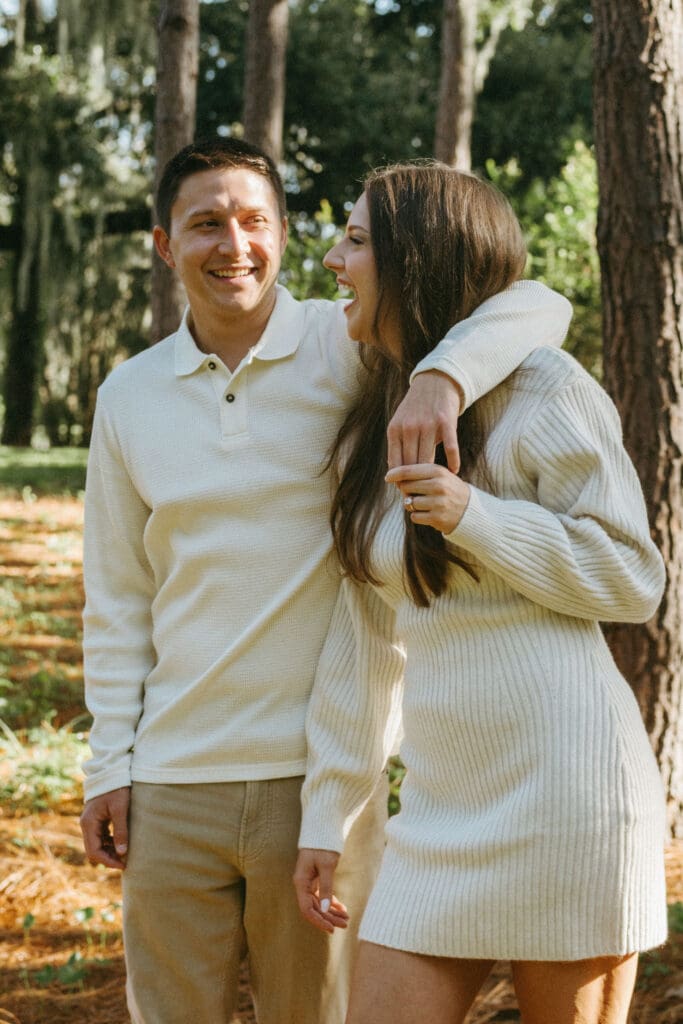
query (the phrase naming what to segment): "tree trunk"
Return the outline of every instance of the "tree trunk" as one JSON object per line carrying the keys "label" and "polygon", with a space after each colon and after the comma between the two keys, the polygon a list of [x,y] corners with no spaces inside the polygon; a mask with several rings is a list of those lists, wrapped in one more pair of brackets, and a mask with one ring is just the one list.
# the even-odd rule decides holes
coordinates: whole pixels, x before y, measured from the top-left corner
{"label": "tree trunk", "polygon": [[[192,141],[195,132],[199,37],[199,0],[163,0],[158,25],[158,60],[155,120],[155,189],[167,161],[180,149]],[[176,330],[180,321],[185,303],[184,291],[177,277],[154,252],[152,260],[151,306],[152,310],[152,342],[156,342]]]}
{"label": "tree trunk", "polygon": [[2,435],[2,444],[28,447],[31,443],[39,358],[42,350],[42,324],[40,296],[45,260],[41,258],[43,252],[42,239],[44,193],[38,180],[42,171],[35,161],[29,165],[27,177],[19,179],[15,211],[20,230],[19,244],[15,253],[12,280],[13,307],[11,324],[8,333],[4,387],[5,412]]}
{"label": "tree trunk", "polygon": [[644,626],[613,626],[607,631],[618,664],[635,689],[661,770],[668,800],[669,821],[673,834],[683,837],[683,174],[683,8],[680,0],[594,0],[595,44],[594,110],[600,195],[598,239],[602,278],[605,384],[621,413],[626,444],[643,483],[654,538],[666,561],[668,577],[664,599],[656,616]]}
{"label": "tree trunk", "polygon": [[477,0],[444,0],[441,45],[441,67],[436,122],[434,150],[435,158],[466,172],[471,169],[471,135],[475,104]]}
{"label": "tree trunk", "polygon": [[288,0],[251,0],[247,27],[243,117],[245,138],[268,153],[276,163],[281,160],[284,116],[287,40],[289,11]]}

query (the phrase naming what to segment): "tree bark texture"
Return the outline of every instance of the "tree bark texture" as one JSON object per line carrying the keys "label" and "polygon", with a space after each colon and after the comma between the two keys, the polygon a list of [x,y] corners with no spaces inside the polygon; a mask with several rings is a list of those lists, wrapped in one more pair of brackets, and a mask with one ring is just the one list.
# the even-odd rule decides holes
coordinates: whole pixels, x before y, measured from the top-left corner
{"label": "tree bark texture", "polygon": [[246,40],[246,48],[243,121],[245,139],[263,149],[277,163],[281,160],[284,117],[287,42],[289,13],[288,0],[250,0]]}
{"label": "tree bark texture", "polygon": [[643,484],[653,535],[667,565],[666,593],[656,616],[643,626],[612,626],[608,634],[617,662],[635,689],[661,770],[668,797],[669,823],[673,834],[683,838],[683,30],[683,0],[594,0],[594,111],[600,195],[598,239],[602,278],[605,383],[623,418],[625,441]]}
{"label": "tree bark texture", "polygon": [[[165,165],[178,150],[192,141],[195,131],[199,41],[199,0],[163,0],[158,25],[158,57],[155,120],[155,160],[156,164],[155,189]],[[177,329],[186,300],[182,286],[176,275],[154,253],[152,259],[151,305],[152,309],[152,342],[156,342]]]}
{"label": "tree bark texture", "polygon": [[441,45],[441,66],[435,132],[434,153],[436,158],[463,171],[471,170],[471,134],[475,106],[477,0],[444,0]]}
{"label": "tree bark texture", "polygon": [[7,445],[27,447],[31,444],[34,408],[42,340],[43,325],[41,313],[40,290],[46,266],[44,240],[45,231],[49,229],[44,220],[50,209],[40,205],[41,189],[34,179],[33,171],[41,173],[40,168],[32,163],[26,178],[19,181],[16,212],[21,231],[19,244],[15,252],[12,284],[13,306],[11,325],[8,332],[4,388],[5,411],[1,443]]}

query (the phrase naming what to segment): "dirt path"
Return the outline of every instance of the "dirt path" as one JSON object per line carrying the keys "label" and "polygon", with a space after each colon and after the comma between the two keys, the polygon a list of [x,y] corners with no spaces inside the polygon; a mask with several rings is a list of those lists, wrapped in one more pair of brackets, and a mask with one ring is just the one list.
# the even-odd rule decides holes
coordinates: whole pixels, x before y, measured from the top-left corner
{"label": "dirt path", "polygon": [[[124,992],[125,976],[121,935],[120,881],[116,875],[84,863],[75,800],[62,802],[66,815],[51,811],[17,817],[10,806],[0,807],[0,1024],[128,1024]],[[57,710],[56,725],[82,713],[79,611],[82,603],[80,538],[83,508],[78,501],[43,499],[30,503],[0,499],[0,595],[3,605],[0,621],[0,675],[10,681],[13,714],[34,719],[43,706]],[[642,957],[630,1024],[683,1024],[683,841],[671,847],[666,861],[673,927],[668,945]],[[498,965],[468,1018],[468,1024],[509,1024],[520,1020],[505,964]],[[254,1024],[245,969],[234,1024]]]}

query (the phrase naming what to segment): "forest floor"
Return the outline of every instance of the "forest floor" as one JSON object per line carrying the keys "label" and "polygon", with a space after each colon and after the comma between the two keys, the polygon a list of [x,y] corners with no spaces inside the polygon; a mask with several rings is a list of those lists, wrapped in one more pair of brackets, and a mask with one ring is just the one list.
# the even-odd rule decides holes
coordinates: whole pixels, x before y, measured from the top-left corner
{"label": "forest floor", "polygon": [[[83,710],[80,644],[82,502],[74,498],[39,498],[26,489],[24,493],[0,498],[0,718],[10,726],[0,724],[0,1024],[124,1024],[129,1020],[125,1006],[125,974],[121,936],[120,880],[117,875],[85,863],[77,817],[79,789],[77,774],[88,722]],[[642,957],[629,1024],[683,1024],[683,842],[678,842],[666,854],[671,929],[668,944]],[[468,1018],[468,1024],[504,1024],[520,1020],[506,964],[498,965]],[[254,1024],[245,965],[236,1022]]]}

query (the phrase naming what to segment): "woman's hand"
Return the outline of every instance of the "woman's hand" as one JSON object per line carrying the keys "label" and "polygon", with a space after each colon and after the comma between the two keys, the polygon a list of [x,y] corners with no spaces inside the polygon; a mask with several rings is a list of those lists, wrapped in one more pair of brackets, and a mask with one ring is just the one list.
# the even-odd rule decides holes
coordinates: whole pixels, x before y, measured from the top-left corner
{"label": "woman's hand", "polygon": [[413,465],[404,465],[391,470],[386,474],[385,480],[396,485],[403,495],[405,506],[413,523],[430,526],[444,534],[449,534],[456,528],[468,504],[470,493],[470,486],[449,470],[439,465],[428,463]]}
{"label": "woman's hand", "polygon": [[334,851],[315,849],[300,849],[293,880],[301,913],[313,926],[324,932],[333,933],[335,928],[347,928],[349,916],[345,906],[333,896],[333,882],[334,874],[340,855]]}

